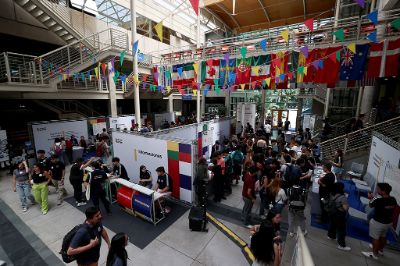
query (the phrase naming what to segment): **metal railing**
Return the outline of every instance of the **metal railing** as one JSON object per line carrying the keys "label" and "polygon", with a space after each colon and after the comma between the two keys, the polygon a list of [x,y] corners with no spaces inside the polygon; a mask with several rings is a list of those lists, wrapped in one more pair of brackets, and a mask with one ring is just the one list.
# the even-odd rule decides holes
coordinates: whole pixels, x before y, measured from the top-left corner
{"label": "metal railing", "polygon": [[263,39],[267,39],[268,45],[268,53],[273,53],[280,50],[299,50],[300,47],[306,44],[311,47],[331,45],[334,41],[334,37],[333,32],[343,27],[345,34],[345,43],[357,41],[363,41],[368,42],[366,38],[368,34],[376,29],[377,31],[377,40],[400,35],[400,32],[394,30],[389,26],[391,22],[400,17],[400,9],[386,11],[381,11],[379,23],[374,27],[370,20],[366,16],[345,18],[338,21],[338,26],[334,28],[334,18],[325,20],[323,25],[317,28],[312,32],[304,31],[304,24],[302,23],[287,26],[291,33],[288,44],[283,40],[281,36],[282,27],[277,28],[273,28],[243,37],[234,37],[213,41],[212,44],[205,44],[202,48],[197,48],[193,45],[181,47],[179,51],[171,53],[169,49],[163,50],[166,52],[160,51],[161,57],[159,64],[175,64],[218,58],[223,58],[225,53],[229,53],[232,58],[240,56],[240,48],[246,46],[248,57],[265,54],[260,46],[259,42]]}
{"label": "metal railing", "polygon": [[344,135],[322,142],[321,145],[322,155],[324,159],[332,159],[336,150],[338,149],[342,149],[345,155],[346,154],[353,152],[364,149],[369,147],[372,139],[372,132],[375,131],[382,134],[387,137],[392,138],[400,138],[400,116],[395,118],[363,128],[363,129],[352,132],[348,134]]}

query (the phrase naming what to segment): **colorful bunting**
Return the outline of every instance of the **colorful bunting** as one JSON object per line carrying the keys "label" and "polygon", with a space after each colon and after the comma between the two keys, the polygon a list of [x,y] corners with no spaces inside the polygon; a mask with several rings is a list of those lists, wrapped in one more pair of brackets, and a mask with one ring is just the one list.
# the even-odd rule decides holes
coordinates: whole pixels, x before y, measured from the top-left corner
{"label": "colorful bunting", "polygon": [[347,45],[347,47],[353,54],[356,53],[356,47],[355,43],[350,43],[352,44]]}
{"label": "colorful bunting", "polygon": [[125,49],[121,51],[120,56],[120,65],[122,66],[124,59],[126,51]]}
{"label": "colorful bunting", "polygon": [[283,73],[279,75],[279,79],[283,82],[285,79],[285,74]]}
{"label": "colorful bunting", "polygon": [[307,74],[308,67],[306,65],[303,70],[304,75],[308,75]]}
{"label": "colorful bunting", "polygon": [[193,9],[198,17],[199,13],[198,15],[199,7],[199,0],[189,0],[191,4]]}
{"label": "colorful bunting", "polygon": [[320,60],[319,61],[319,68],[322,69],[324,68],[324,60],[322,59]]}
{"label": "colorful bunting", "polygon": [[170,93],[171,89],[171,87],[169,85],[165,88],[167,88],[167,93]]}
{"label": "colorful bunting", "polygon": [[242,58],[246,58],[247,52],[247,47],[242,47],[241,46],[240,51]]}
{"label": "colorful bunting", "polygon": [[206,84],[206,86],[204,90],[204,96],[206,97],[209,90],[210,85],[208,84]]}
{"label": "colorful bunting", "polygon": [[344,29],[340,29],[334,32],[333,33],[334,36],[341,41],[344,41],[345,37],[344,33]]}
{"label": "colorful bunting", "polygon": [[285,41],[287,43],[289,39],[289,30],[285,30],[281,32],[281,35],[282,37]]}
{"label": "colorful bunting", "polygon": [[261,40],[259,44],[260,44],[260,46],[265,53],[266,51],[267,45],[267,41],[268,40],[265,39]]}
{"label": "colorful bunting", "polygon": [[[195,73],[197,74],[198,72],[198,63],[193,63],[193,68]],[[169,69],[166,70],[170,73]],[[167,76],[169,76],[168,74]]]}
{"label": "colorful bunting", "polygon": [[306,44],[304,47],[300,48],[300,52],[306,57],[304,58],[308,58],[308,53],[309,55],[308,51],[308,47]]}
{"label": "colorful bunting", "polygon": [[244,90],[245,86],[245,84],[240,84],[241,90]]}
{"label": "colorful bunting", "polygon": [[365,0],[352,0],[355,2],[361,7],[364,8],[365,6]]}
{"label": "colorful bunting", "polygon": [[376,10],[372,12],[367,15],[367,18],[372,22],[373,22],[374,25],[377,25],[378,23],[378,10]]}
{"label": "colorful bunting", "polygon": [[391,22],[391,27],[392,25],[395,29],[399,30],[400,28],[400,18],[397,19]]}
{"label": "colorful bunting", "polygon": [[157,35],[161,42],[163,41],[163,23],[162,21],[160,22],[156,25],[154,27],[156,31]]}
{"label": "colorful bunting", "polygon": [[375,43],[377,42],[377,33],[378,32],[375,31],[371,32],[371,33],[367,35],[367,39]]}
{"label": "colorful bunting", "polygon": [[[183,67],[179,67],[178,69],[177,67],[178,74],[181,78],[182,77],[183,71]],[[157,71],[156,73],[158,74]]]}
{"label": "colorful bunting", "polygon": [[196,96],[197,94],[197,89],[193,89],[192,92],[193,90],[193,95]]}
{"label": "colorful bunting", "polygon": [[304,22],[304,23],[307,28],[312,32],[314,29],[313,24],[314,26],[314,19],[312,18],[307,20]]}
{"label": "colorful bunting", "polygon": [[319,68],[319,61],[317,60],[315,61],[313,61],[312,64],[317,71]]}
{"label": "colorful bunting", "polygon": [[94,69],[95,73],[96,79],[98,79],[98,67],[97,67]]}
{"label": "colorful bunting", "polygon": [[300,75],[304,74],[304,66],[302,66],[298,67],[298,70],[297,70]]}
{"label": "colorful bunting", "polygon": [[139,41],[138,40],[134,42],[133,45],[133,55],[136,56],[138,49],[138,43]]}
{"label": "colorful bunting", "polygon": [[103,76],[104,78],[106,75],[106,71],[107,65],[104,63],[101,64],[101,65]]}
{"label": "colorful bunting", "polygon": [[230,54],[228,53],[230,52],[224,54],[224,60],[228,62],[229,62]]}

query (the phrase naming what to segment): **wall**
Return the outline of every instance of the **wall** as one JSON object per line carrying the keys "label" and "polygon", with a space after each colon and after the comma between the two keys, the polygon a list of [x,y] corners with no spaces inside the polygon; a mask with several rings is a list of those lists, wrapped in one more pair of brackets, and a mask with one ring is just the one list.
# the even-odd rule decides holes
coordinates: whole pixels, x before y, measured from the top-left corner
{"label": "wall", "polygon": [[24,38],[32,39],[57,45],[63,45],[66,43],[55,34],[47,29],[47,27],[38,21],[32,16],[12,0],[0,0],[0,33],[12,35]]}

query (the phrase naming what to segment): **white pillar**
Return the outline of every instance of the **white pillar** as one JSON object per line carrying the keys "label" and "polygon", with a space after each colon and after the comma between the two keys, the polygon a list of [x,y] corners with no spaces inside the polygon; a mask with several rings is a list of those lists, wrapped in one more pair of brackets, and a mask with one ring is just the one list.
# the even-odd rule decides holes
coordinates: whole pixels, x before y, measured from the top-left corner
{"label": "white pillar", "polygon": [[376,94],[376,90],[375,86],[365,86],[363,92],[362,98],[360,106],[360,114],[364,114],[368,112],[372,109],[372,105]]}
{"label": "white pillar", "polygon": [[[114,72],[110,71],[109,75],[108,76],[108,81],[109,87],[108,85],[109,93],[109,101],[110,99],[109,106],[109,115],[112,117],[116,117],[117,115],[117,109],[116,90],[116,85],[115,85],[113,77],[114,77]],[[108,62],[108,69],[111,69],[112,67],[111,61],[109,64]]]}
{"label": "white pillar", "polygon": [[265,89],[261,89],[261,94],[262,92],[261,99],[261,107],[260,122],[261,126],[264,126],[265,122],[265,105],[266,95],[266,91]]}
{"label": "white pillar", "polygon": [[[134,103],[135,113],[136,123],[138,124],[139,130],[141,127],[141,121],[140,106],[139,85],[134,82],[133,88],[134,90]],[[131,0],[130,5],[131,3],[131,28],[132,40],[132,44],[137,40],[136,33],[136,9],[135,4],[136,6],[136,0]],[[133,71],[134,75],[138,78],[138,69],[137,56],[137,52],[135,57],[134,55],[133,58]]]}
{"label": "white pillar", "polygon": [[[334,30],[336,30],[338,25],[338,23],[340,12],[340,6],[341,0],[336,0],[335,14],[334,25]],[[335,43],[336,39],[335,35],[334,37],[333,35],[333,43]]]}
{"label": "white pillar", "polygon": [[174,112],[173,109],[173,97],[172,92],[168,97],[168,112],[172,113]]}
{"label": "white pillar", "polygon": [[359,89],[358,97],[357,101],[356,112],[356,117],[358,117],[360,113],[361,101],[363,96],[364,88],[362,85]]}
{"label": "white pillar", "polygon": [[[201,96],[201,91],[199,87],[197,91],[196,104],[196,117],[197,123],[201,122],[201,104],[200,100]],[[197,49],[200,48],[200,5],[198,6],[197,27]],[[198,82],[201,82],[201,73],[200,75],[201,69],[201,61],[198,61],[198,79],[197,77]]]}
{"label": "white pillar", "polygon": [[329,104],[330,100],[331,88],[327,88],[325,103],[324,108],[324,113],[323,117],[326,118],[328,116]]}

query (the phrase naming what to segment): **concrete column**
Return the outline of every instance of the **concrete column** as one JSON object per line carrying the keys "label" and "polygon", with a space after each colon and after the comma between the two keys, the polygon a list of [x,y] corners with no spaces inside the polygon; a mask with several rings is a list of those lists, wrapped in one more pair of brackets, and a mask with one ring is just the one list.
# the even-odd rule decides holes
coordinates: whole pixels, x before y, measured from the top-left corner
{"label": "concrete column", "polygon": [[298,113],[297,111],[296,124],[296,125],[298,129],[301,125],[302,128],[302,125],[303,127],[301,118],[302,112],[304,99],[302,98],[298,98],[297,105]]}
{"label": "concrete column", "polygon": [[330,101],[331,88],[327,88],[326,99],[325,98],[324,112],[323,116],[325,119],[328,115],[328,113]]}
{"label": "concrete column", "polygon": [[265,106],[266,94],[266,90],[262,89],[261,92],[261,109],[260,120],[260,124],[263,126],[265,123]]}
{"label": "concrete column", "polygon": [[201,114],[204,115],[205,113],[205,111],[206,97],[204,93],[202,94],[201,107]]}
{"label": "concrete column", "polygon": [[[197,92],[196,103],[196,117],[197,123],[201,122],[201,104],[200,97],[201,99],[201,94],[200,85]],[[200,15],[201,17],[200,10],[200,5],[198,5],[198,9],[197,14],[198,12],[197,21],[197,36],[196,41],[197,45],[197,49],[200,48],[200,24]],[[197,61],[198,67],[198,79],[197,77],[198,82],[201,82],[201,61]]]}
{"label": "concrete column", "polygon": [[[341,0],[336,0],[335,14],[334,25],[334,29],[335,31],[338,26],[338,22],[340,14],[340,6]],[[336,36],[333,36],[333,42],[334,44],[336,40]]]}
{"label": "concrete column", "polygon": [[[141,121],[140,104],[139,85],[134,82],[134,87],[133,85],[134,93],[134,102],[135,114],[136,122],[138,125],[138,129],[142,128],[141,127]],[[133,43],[137,40],[136,31],[137,30],[136,23],[136,0],[132,0],[130,1],[131,13],[131,25],[132,43]],[[133,73],[138,79],[139,75],[138,70],[137,53],[136,54],[133,58]]]}
{"label": "concrete column", "polygon": [[368,112],[372,109],[372,105],[374,100],[376,96],[377,91],[375,87],[373,86],[365,86],[365,88],[364,88],[361,102],[360,107],[360,114],[364,114]]}
{"label": "concrete column", "polygon": [[225,101],[226,115],[229,116],[230,114],[230,95],[228,91],[229,90],[225,90]]}
{"label": "concrete column", "polygon": [[364,88],[362,85],[359,89],[357,104],[356,109],[356,117],[358,117],[360,113],[360,109],[362,97],[363,97]]}
{"label": "concrete column", "polygon": [[[116,87],[113,79],[114,75],[114,72],[111,71],[108,76],[108,80],[109,98],[109,115],[112,117],[116,117],[117,115],[117,108],[116,91]],[[108,68],[111,69],[112,65],[111,63],[112,62],[108,63]]]}
{"label": "concrete column", "polygon": [[168,97],[168,106],[167,104],[168,108],[168,112],[174,112],[173,109],[173,99],[172,92]]}

